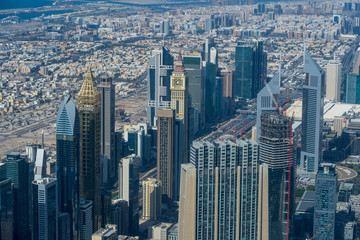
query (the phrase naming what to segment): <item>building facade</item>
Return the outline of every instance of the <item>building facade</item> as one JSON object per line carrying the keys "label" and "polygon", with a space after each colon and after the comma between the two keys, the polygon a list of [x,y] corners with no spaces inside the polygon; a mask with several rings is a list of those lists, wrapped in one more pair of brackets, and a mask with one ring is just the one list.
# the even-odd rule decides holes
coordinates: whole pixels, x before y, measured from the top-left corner
{"label": "building facade", "polygon": [[161,191],[161,182],[157,181],[158,180],[153,178],[149,178],[143,182],[143,218],[153,220],[157,220],[158,218],[161,214],[162,196]]}
{"label": "building facade", "polygon": [[27,157],[19,155],[21,153],[11,153],[7,154],[6,158],[2,160],[2,163],[5,163],[6,174],[6,178],[10,179],[12,186],[13,190],[14,218],[14,239],[30,239],[29,223],[30,211],[29,209],[31,204],[30,189],[31,185],[30,180],[32,178],[30,174],[30,166],[27,161]]}
{"label": "building facade", "polygon": [[261,126],[262,132],[259,141],[259,160],[260,164],[259,169],[258,219],[258,225],[257,240],[266,240],[281,239],[279,240],[291,239],[293,234],[293,221],[295,210],[295,173],[296,155],[290,129],[290,119],[278,112],[264,112],[261,117]]}
{"label": "building facade", "polygon": [[239,42],[236,48],[235,53],[235,92],[234,90],[235,97],[250,98],[255,98],[264,85],[263,76],[266,80],[267,72],[267,53],[263,49],[263,42],[257,41],[253,43]]}
{"label": "building facade", "polygon": [[303,88],[302,122],[301,150],[300,163],[302,168],[308,171],[317,173],[319,164],[322,158],[321,155],[321,150],[323,122],[324,93],[325,81],[325,75],[323,71],[315,61],[310,57],[305,50],[304,57],[304,67],[303,71],[307,74]]}
{"label": "building facade", "polygon": [[179,224],[179,239],[256,239],[257,223],[257,185],[258,145],[254,142],[237,140],[234,142],[227,140],[222,141],[218,140],[213,142],[193,142],[191,149],[191,153],[190,164],[182,164],[182,170]]}
{"label": "building facade", "polygon": [[81,198],[80,201],[79,220],[79,224],[80,240],[91,240],[92,235],[93,231],[93,216],[92,218],[93,212],[93,205],[92,201]]}
{"label": "building facade", "polygon": [[121,159],[119,165],[119,198],[128,202],[128,225],[129,226],[128,233],[130,235],[136,235],[139,230],[139,173],[140,159],[134,155],[129,156]]}
{"label": "building facade", "polygon": [[101,204],[101,176],[100,178],[101,153],[101,94],[96,84],[90,68],[89,69],[85,76],[85,79],[78,96],[79,102],[78,109],[79,107],[80,133],[80,197],[84,198],[93,202],[93,217],[94,231],[100,228],[102,223]]}
{"label": "building facade", "polygon": [[56,175],[58,183],[59,197],[59,211],[69,213],[71,225],[71,235],[77,240],[79,236],[77,228],[78,224],[79,194],[79,152],[80,144],[79,146],[80,134],[80,125],[78,111],[75,104],[72,99],[70,94],[68,94],[60,106],[57,114],[56,145],[56,155],[57,159],[56,164]]}
{"label": "building facade", "polygon": [[35,240],[39,240],[58,239],[58,213],[59,215],[58,207],[57,184],[56,178],[41,178],[43,179],[34,180],[32,184],[33,190],[33,235]]}
{"label": "building facade", "polygon": [[175,197],[174,186],[175,186],[174,167],[174,140],[175,118],[175,114],[174,110],[166,109],[158,109],[157,144],[157,180],[162,183],[162,194],[166,196],[171,199]]}
{"label": "building facade", "polygon": [[340,101],[341,85],[341,71],[342,67],[341,63],[334,60],[329,62],[326,69],[326,98],[331,100]]}
{"label": "building facade", "polygon": [[[0,219],[0,239],[9,240],[15,239],[14,238],[14,212],[13,193],[11,185],[11,179],[7,178],[6,177],[5,164],[0,164]],[[2,171],[3,168],[3,173]]]}
{"label": "building facade", "polygon": [[115,180],[116,170],[116,165],[117,167],[115,156],[115,87],[112,82],[112,78],[107,76],[103,76],[100,83],[99,87],[101,94],[101,154],[109,159],[108,178],[111,182]]}
{"label": "building facade", "polygon": [[147,121],[150,126],[155,127],[157,126],[157,121],[156,121],[158,113],[157,113],[159,108],[170,108],[170,102],[171,98],[170,91],[170,77],[172,73],[174,64],[174,59],[170,52],[171,51],[163,46],[160,51],[154,51],[152,56],[149,61],[147,90],[148,94],[147,98],[148,102],[147,113]]}
{"label": "building facade", "polygon": [[324,240],[333,240],[335,235],[335,219],[337,198],[336,193],[337,181],[337,177],[335,168],[335,164],[321,164],[321,165],[315,179],[315,193],[314,216],[314,231],[313,236],[317,235],[315,239]]}

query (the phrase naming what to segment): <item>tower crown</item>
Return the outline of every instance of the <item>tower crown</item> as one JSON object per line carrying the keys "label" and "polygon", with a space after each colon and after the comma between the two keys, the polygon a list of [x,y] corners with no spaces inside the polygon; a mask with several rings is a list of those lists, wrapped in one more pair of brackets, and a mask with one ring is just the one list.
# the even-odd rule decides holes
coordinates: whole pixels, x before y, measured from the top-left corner
{"label": "tower crown", "polygon": [[181,52],[180,51],[176,62],[175,63],[175,67],[174,72],[178,72],[180,73],[184,72],[183,68],[183,64]]}
{"label": "tower crown", "polygon": [[89,104],[93,103],[92,101],[98,98],[100,99],[100,92],[97,86],[91,71],[91,68],[89,67],[87,72],[85,76],[85,79],[82,86],[78,96],[81,103],[89,103]]}

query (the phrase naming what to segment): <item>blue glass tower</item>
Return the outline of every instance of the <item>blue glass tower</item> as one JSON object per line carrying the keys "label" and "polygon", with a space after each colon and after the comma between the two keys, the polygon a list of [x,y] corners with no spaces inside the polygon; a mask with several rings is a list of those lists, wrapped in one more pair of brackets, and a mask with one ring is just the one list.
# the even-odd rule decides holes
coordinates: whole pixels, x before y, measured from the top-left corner
{"label": "blue glass tower", "polygon": [[60,212],[67,212],[70,216],[70,220],[73,224],[71,232],[76,240],[79,237],[77,233],[78,224],[77,217],[78,216],[77,212],[79,204],[79,180],[78,182],[79,174],[79,133],[80,135],[79,126],[79,118],[77,108],[70,95],[67,95],[61,104],[57,116],[57,129],[56,133],[57,155],[57,165],[56,172],[58,181],[59,197],[59,208]]}
{"label": "blue glass tower", "polygon": [[337,178],[336,174],[335,165],[333,164],[323,163],[319,168],[315,181],[315,194],[314,217],[314,236],[317,235],[316,239],[321,240],[330,240],[334,239],[335,231],[335,219],[337,198],[336,194]]}

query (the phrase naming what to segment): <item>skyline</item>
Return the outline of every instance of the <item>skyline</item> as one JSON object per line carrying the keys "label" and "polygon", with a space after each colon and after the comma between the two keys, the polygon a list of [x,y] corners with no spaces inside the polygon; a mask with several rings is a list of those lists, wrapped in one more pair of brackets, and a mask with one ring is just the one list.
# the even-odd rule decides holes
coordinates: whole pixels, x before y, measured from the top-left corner
{"label": "skyline", "polygon": [[356,240],[360,235],[360,102],[359,68],[360,64],[360,2],[249,2],[234,0],[213,0],[206,3],[159,1],[152,6],[135,3],[58,1],[51,5],[15,10],[0,10],[0,42],[0,237],[9,240],[18,239],[135,240],[150,239],[173,240],[233,239],[284,240]]}

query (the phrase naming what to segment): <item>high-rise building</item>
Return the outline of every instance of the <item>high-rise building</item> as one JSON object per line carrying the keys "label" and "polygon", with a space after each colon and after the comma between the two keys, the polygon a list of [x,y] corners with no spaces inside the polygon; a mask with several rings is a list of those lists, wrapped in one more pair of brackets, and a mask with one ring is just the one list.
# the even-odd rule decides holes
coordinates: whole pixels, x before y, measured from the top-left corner
{"label": "high-rise building", "polygon": [[58,205],[57,186],[57,182],[56,178],[41,178],[43,179],[34,180],[32,184],[34,197],[33,198],[33,236],[35,240],[39,240],[58,239]]}
{"label": "high-rise building", "polygon": [[337,200],[336,191],[337,179],[336,172],[334,164],[327,164],[323,163],[320,167],[315,179],[315,193],[314,216],[314,234],[312,235],[317,235],[315,239],[324,240],[334,240],[336,205]]}
{"label": "high-rise building", "polygon": [[72,223],[70,220],[70,216],[69,213],[65,212],[59,212],[58,219],[58,239],[60,240],[75,239],[76,237],[75,235],[72,239],[71,235]]}
{"label": "high-rise building", "polygon": [[115,87],[112,82],[112,79],[104,75],[101,79],[99,87],[101,94],[101,154],[105,156],[109,159],[108,178],[110,181],[114,181],[116,173],[115,148],[115,91]]}
{"label": "high-rise building", "polygon": [[113,224],[117,226],[119,236],[120,235],[128,235],[128,231],[129,227],[128,222],[129,217],[128,210],[128,202],[124,200],[120,199],[114,199],[116,200],[112,200],[111,211],[111,224]]}
{"label": "high-rise building", "polygon": [[26,146],[26,153],[28,156],[29,161],[31,162],[35,162],[36,158],[37,149],[41,148],[41,145],[39,144],[31,144]]}
{"label": "high-rise building", "polygon": [[80,133],[80,197],[93,201],[93,217],[94,231],[98,230],[101,226],[102,219],[101,218],[101,180],[100,175],[101,153],[101,98],[101,94],[94,79],[90,68],[89,68],[78,96],[79,100],[78,109],[79,107]]}
{"label": "high-rise building", "polygon": [[35,163],[34,176],[34,180],[37,180],[46,177],[46,158],[47,160],[46,151],[43,149],[37,149],[36,159]]}
{"label": "high-rise building", "polygon": [[264,112],[261,117],[261,135],[259,139],[259,159],[260,163],[259,170],[258,226],[257,239],[260,240],[278,239],[283,240],[288,239],[292,239],[293,231],[293,221],[295,209],[295,196],[294,192],[295,188],[295,157],[296,155],[290,128],[291,123],[289,118],[277,112]]}
{"label": "high-rise building", "polygon": [[7,178],[6,177],[6,167],[4,163],[0,163],[0,219],[0,239],[9,240],[13,240],[14,238],[14,212],[13,193],[11,185],[11,179]]}
{"label": "high-rise building", "polygon": [[153,220],[157,220],[161,213],[162,196],[161,191],[161,183],[156,179],[152,178],[148,178],[147,180],[142,182],[143,188],[143,218]]}
{"label": "high-rise building", "polygon": [[208,62],[210,62],[210,49],[213,47],[215,47],[215,43],[213,38],[209,37],[208,36],[205,40],[205,44],[204,42],[202,56],[203,61]]}
{"label": "high-rise building", "polygon": [[59,205],[59,211],[65,213],[69,214],[71,226],[71,235],[77,240],[79,236],[78,229],[79,192],[79,150],[80,126],[78,112],[75,104],[72,99],[70,94],[68,94],[60,105],[57,115],[56,144],[57,159],[56,164],[56,174],[58,187]]}
{"label": "high-rise building", "polygon": [[12,186],[13,190],[14,210],[14,239],[29,239],[30,235],[29,228],[30,228],[29,221],[29,209],[30,205],[29,201],[30,197],[30,182],[29,165],[27,162],[27,157],[21,156],[20,153],[11,153],[7,154],[6,158],[2,160],[6,167],[6,178],[11,179]]}
{"label": "high-rise building", "polygon": [[204,61],[205,69],[204,67],[205,84],[206,88],[205,89],[205,121],[208,123],[214,122],[216,119],[216,112],[213,110],[216,109],[216,86],[217,64],[217,51],[215,47],[211,47],[208,53],[206,51],[205,54],[207,57],[208,61]]}
{"label": "high-rise building", "polygon": [[266,80],[267,72],[267,53],[263,49],[263,42],[257,41],[254,43],[239,42],[237,46],[235,52],[235,92],[234,90],[235,97],[250,98],[255,98],[259,91],[264,87],[263,76]]}
{"label": "high-rise building", "polygon": [[134,155],[129,156],[121,159],[119,166],[119,199],[125,200],[128,204],[128,217],[129,215],[128,222],[129,226],[128,233],[130,235],[136,235],[139,230],[139,171],[140,159]]}
{"label": "high-rise building", "polygon": [[179,240],[196,240],[196,212],[197,212],[196,208],[197,198],[196,194],[197,190],[197,180],[196,169],[193,164],[189,163],[190,164],[181,164],[181,175],[180,192],[179,221]]}
{"label": "high-rise building", "polygon": [[233,70],[229,69],[222,69],[220,72],[220,76],[222,77],[223,83],[223,97],[226,97],[233,98],[234,94],[233,89],[234,91],[234,74]]}
{"label": "high-rise building", "polygon": [[334,60],[335,61],[330,61],[327,66],[326,75],[326,98],[331,100],[340,101],[341,83],[341,63],[338,62]]}
{"label": "high-rise building", "polygon": [[183,65],[188,77],[188,85],[189,103],[189,107],[191,107],[195,110],[194,117],[194,122],[189,121],[189,129],[191,124],[193,124],[194,134],[203,127],[205,122],[205,79],[203,75],[203,67],[202,60],[201,56],[183,56]]}
{"label": "high-rise building", "polygon": [[182,169],[181,190],[179,218],[179,233],[180,239],[256,239],[257,223],[257,186],[258,146],[255,142],[237,140],[234,142],[225,140],[221,141],[218,140],[213,142],[193,142],[191,149],[191,164],[183,164]]}
{"label": "high-rise building", "polygon": [[92,201],[81,198],[80,197],[79,218],[79,224],[80,240],[91,240],[92,235],[93,231],[93,220],[92,216],[93,210],[93,206]]}
{"label": "high-rise building", "polygon": [[148,99],[147,118],[147,122],[152,128],[157,126],[156,118],[158,114],[158,108],[170,108],[170,102],[171,98],[170,91],[170,77],[172,73],[174,64],[174,59],[170,52],[171,51],[163,46],[160,51],[154,51],[152,56],[149,61],[147,90],[148,94],[147,101]]}
{"label": "high-rise building", "polygon": [[302,132],[301,141],[302,139],[300,162],[302,168],[310,172],[317,172],[318,170],[319,162],[321,158],[323,119],[324,94],[325,80],[325,74],[318,64],[311,58],[305,50],[304,57],[304,67],[303,71],[307,74],[303,88],[302,122]]}
{"label": "high-rise building", "polygon": [[360,78],[359,74],[351,73],[350,73],[345,76],[344,85],[344,95],[343,100],[345,103],[360,104]]}
{"label": "high-rise building", "polygon": [[[175,68],[171,76],[171,82],[170,86],[171,94],[171,109],[174,109],[176,119],[181,119],[181,127],[182,133],[177,134],[182,136],[179,142],[181,145],[179,153],[179,162],[185,163],[188,162],[188,79],[186,73],[184,72],[182,58],[181,54],[180,52],[178,58],[175,64]],[[180,164],[178,169],[177,167],[178,172],[180,172]],[[178,143],[175,147],[179,147]]]}
{"label": "high-rise building", "polygon": [[116,240],[118,239],[118,235],[117,226],[115,225],[108,224],[104,227],[106,228],[102,228],[95,232],[92,236],[92,240]]}
{"label": "high-rise building", "polygon": [[261,135],[261,117],[263,112],[268,111],[275,111],[277,102],[276,97],[277,94],[280,94],[280,73],[277,73],[257,95],[257,103],[256,108],[257,106],[256,125],[256,139],[257,143]]}
{"label": "high-rise building", "polygon": [[176,194],[174,190],[175,182],[175,174],[174,170],[175,166],[174,159],[174,146],[175,114],[174,110],[164,109],[157,110],[158,111],[157,144],[157,178],[162,184],[162,194],[167,196],[168,198],[173,199]]}

